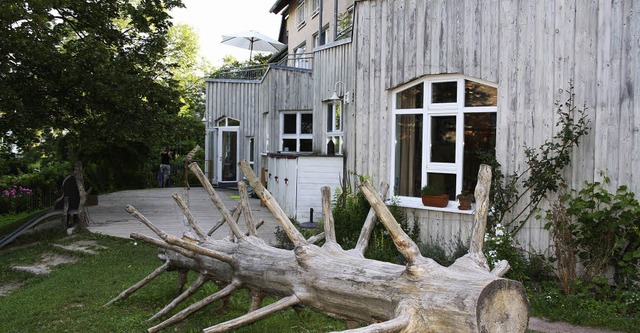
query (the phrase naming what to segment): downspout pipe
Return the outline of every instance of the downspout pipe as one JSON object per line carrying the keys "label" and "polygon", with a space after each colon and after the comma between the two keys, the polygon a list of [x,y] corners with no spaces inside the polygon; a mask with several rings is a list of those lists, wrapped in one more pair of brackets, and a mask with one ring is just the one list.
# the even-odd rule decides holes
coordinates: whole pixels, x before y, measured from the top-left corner
{"label": "downspout pipe", "polygon": [[323,18],[323,0],[320,0],[319,4],[318,23],[318,46],[319,46],[325,43],[323,43],[321,44],[322,40],[321,41],[322,36]]}
{"label": "downspout pipe", "polygon": [[334,0],[334,19],[333,32],[334,42],[337,38],[338,26],[338,0]]}

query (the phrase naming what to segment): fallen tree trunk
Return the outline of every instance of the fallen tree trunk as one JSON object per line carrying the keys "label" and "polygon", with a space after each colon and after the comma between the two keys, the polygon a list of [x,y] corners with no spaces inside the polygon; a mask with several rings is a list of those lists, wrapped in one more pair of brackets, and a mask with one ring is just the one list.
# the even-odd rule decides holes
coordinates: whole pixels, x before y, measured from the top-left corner
{"label": "fallen tree trunk", "polygon": [[[283,298],[279,301],[225,323],[206,328],[203,332],[226,332],[255,321],[284,308],[296,305],[310,306],[332,315],[372,324],[363,328],[346,331],[354,332],[525,332],[530,314],[523,286],[518,282],[501,278],[490,272],[481,252],[486,223],[486,211],[491,174],[489,166],[481,166],[476,194],[478,202],[476,224],[473,230],[470,252],[449,267],[444,267],[421,255],[416,244],[408,237],[393,218],[378,194],[367,181],[360,187],[389,233],[396,246],[407,262],[406,266],[366,259],[357,251],[345,251],[335,242],[331,215],[325,217],[326,244],[320,248],[303,238],[245,162],[241,162],[241,168],[251,185],[273,213],[295,246],[293,251],[274,248],[255,236],[246,236],[240,232],[234,218],[226,209],[195,163],[189,166],[202,181],[216,207],[221,210],[234,235],[233,239],[221,240],[205,239],[195,243],[168,235],[156,228],[131,206],[128,210],[151,228],[166,244],[157,244],[166,249],[163,258],[171,266],[196,272],[203,278],[228,285],[224,288],[225,296],[239,288],[248,288],[255,295],[275,295]],[[148,330],[154,332],[180,320],[193,311],[193,306]],[[242,203],[243,210],[248,209],[248,203]],[[325,193],[325,201],[330,199]]]}

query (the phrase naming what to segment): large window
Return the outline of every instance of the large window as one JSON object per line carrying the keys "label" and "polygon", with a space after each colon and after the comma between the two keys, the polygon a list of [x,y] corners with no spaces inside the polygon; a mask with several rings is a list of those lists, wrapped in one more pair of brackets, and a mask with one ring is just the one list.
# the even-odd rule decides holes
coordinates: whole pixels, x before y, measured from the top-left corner
{"label": "large window", "polygon": [[326,105],[327,125],[327,153],[330,153],[330,141],[333,147],[333,152],[338,155],[342,155],[343,151],[343,132],[342,109],[342,105],[341,101],[337,101],[333,103],[329,103]]}
{"label": "large window", "polygon": [[313,116],[311,112],[287,112],[281,114],[281,127],[282,131],[281,136],[281,151],[286,152],[312,152]]}
{"label": "large window", "polygon": [[476,81],[458,76],[440,76],[430,78],[396,92],[394,98],[394,144],[393,181],[394,195],[405,197],[420,197],[420,188],[425,185],[432,185],[449,195],[450,200],[455,200],[455,196],[464,191],[473,191],[477,181],[477,173],[484,156],[495,156],[497,96],[497,88],[490,84]]}

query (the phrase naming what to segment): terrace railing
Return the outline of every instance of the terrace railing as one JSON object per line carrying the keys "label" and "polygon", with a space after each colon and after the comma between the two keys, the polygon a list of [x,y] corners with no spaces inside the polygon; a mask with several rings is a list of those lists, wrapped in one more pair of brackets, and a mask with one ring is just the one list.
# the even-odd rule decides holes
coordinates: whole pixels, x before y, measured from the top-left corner
{"label": "terrace railing", "polygon": [[304,53],[302,54],[294,54],[288,55],[276,63],[268,64],[263,64],[231,69],[219,72],[214,78],[217,79],[240,80],[259,80],[263,77],[270,65],[274,65],[287,67],[308,69],[312,69],[313,59],[313,53]]}

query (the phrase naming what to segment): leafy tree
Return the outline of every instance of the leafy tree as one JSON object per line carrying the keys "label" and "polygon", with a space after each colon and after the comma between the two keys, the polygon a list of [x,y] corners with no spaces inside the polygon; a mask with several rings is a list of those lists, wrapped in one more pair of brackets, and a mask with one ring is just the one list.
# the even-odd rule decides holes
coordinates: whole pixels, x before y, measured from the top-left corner
{"label": "leafy tree", "polygon": [[140,175],[153,149],[153,143],[160,142],[180,126],[175,126],[181,106],[181,91],[173,77],[170,64],[165,59],[170,23],[169,9],[182,5],[181,0],[97,0],[5,0],[0,3],[0,130],[4,154],[8,154],[13,144],[20,151],[28,150],[46,140],[55,140],[61,156],[98,164],[117,183],[130,187],[140,185]]}

